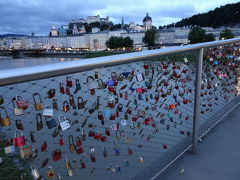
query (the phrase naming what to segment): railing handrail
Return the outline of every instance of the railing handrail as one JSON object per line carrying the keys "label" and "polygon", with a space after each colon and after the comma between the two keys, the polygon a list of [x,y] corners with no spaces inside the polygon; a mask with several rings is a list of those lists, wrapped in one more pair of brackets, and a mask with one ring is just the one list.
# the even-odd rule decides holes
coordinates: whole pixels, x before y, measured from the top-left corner
{"label": "railing handrail", "polygon": [[86,59],[78,61],[70,61],[62,63],[62,62],[55,63],[43,65],[32,66],[12,69],[1,70],[0,77],[0,86],[29,81],[63,75],[92,69],[97,68],[123,64],[138,61],[159,57],[165,55],[191,51],[196,50],[203,48],[215,47],[216,46],[223,45],[240,41],[240,38],[233,38],[235,39],[222,40],[202,43],[190,45],[167,48],[154,50],[137,52],[117,55]]}

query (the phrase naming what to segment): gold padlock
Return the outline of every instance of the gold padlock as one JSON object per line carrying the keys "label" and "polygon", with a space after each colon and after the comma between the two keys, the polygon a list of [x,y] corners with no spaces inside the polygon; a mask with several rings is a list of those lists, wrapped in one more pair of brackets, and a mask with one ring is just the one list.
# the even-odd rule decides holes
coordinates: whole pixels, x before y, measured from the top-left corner
{"label": "gold padlock", "polygon": [[67,157],[66,160],[66,168],[68,169],[72,169],[70,161],[67,160]]}
{"label": "gold padlock", "polygon": [[24,148],[20,147],[19,151],[20,155],[21,160],[22,159],[30,157],[33,153],[31,145],[30,147],[27,141],[27,146]]}
{"label": "gold padlock", "polygon": [[[55,171],[52,169],[50,169],[47,173],[48,180],[49,179],[51,179],[55,177]],[[50,166],[50,168],[51,168],[51,167]]]}
{"label": "gold padlock", "polygon": [[[10,119],[8,115],[7,111],[4,107],[0,106],[0,123],[2,127],[9,126],[11,125]],[[4,111],[5,115],[5,117],[4,119],[1,113],[1,111]]]}
{"label": "gold padlock", "polygon": [[[43,102],[42,101],[39,93],[35,93],[34,92],[33,97],[34,102],[35,110],[38,111],[43,109]],[[36,101],[36,96],[38,96],[39,102]]]}

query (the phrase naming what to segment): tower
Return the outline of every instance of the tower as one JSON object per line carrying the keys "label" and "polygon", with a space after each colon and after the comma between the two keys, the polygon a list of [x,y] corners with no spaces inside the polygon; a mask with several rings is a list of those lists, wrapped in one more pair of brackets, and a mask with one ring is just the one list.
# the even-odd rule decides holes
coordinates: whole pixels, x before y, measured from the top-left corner
{"label": "tower", "polygon": [[146,15],[143,20],[143,25],[145,28],[145,30],[148,30],[152,28],[152,19],[147,12]]}
{"label": "tower", "polygon": [[124,20],[122,16],[121,28],[122,29],[124,29]]}

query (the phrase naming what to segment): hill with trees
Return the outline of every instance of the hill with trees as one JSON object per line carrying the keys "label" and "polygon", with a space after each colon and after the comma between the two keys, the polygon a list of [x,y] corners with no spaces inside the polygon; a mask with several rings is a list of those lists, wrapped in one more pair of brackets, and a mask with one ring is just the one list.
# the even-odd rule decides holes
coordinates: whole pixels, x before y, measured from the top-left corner
{"label": "hill with trees", "polygon": [[173,27],[192,26],[211,27],[215,28],[223,26],[227,26],[240,25],[240,2],[232,4],[228,4],[217,8],[206,13],[198,14],[188,18],[183,19],[180,21],[179,22],[168,25],[166,26],[169,27]]}

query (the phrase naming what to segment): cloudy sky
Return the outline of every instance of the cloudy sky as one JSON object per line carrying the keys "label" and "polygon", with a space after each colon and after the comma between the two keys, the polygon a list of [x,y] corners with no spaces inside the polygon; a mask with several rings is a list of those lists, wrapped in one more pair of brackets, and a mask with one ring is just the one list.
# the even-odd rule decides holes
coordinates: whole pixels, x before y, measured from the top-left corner
{"label": "cloudy sky", "polygon": [[67,24],[70,20],[93,15],[109,16],[111,21],[115,23],[120,23],[123,15],[125,23],[128,23],[132,21],[139,24],[142,24],[142,20],[146,14],[147,11],[152,18],[154,26],[156,26],[169,24],[198,13],[206,12],[222,5],[238,2],[240,0],[161,0],[89,0],[85,1],[81,0],[0,0],[0,34],[8,33],[29,34],[33,32],[38,35],[48,34],[52,25],[60,26],[62,24]]}

